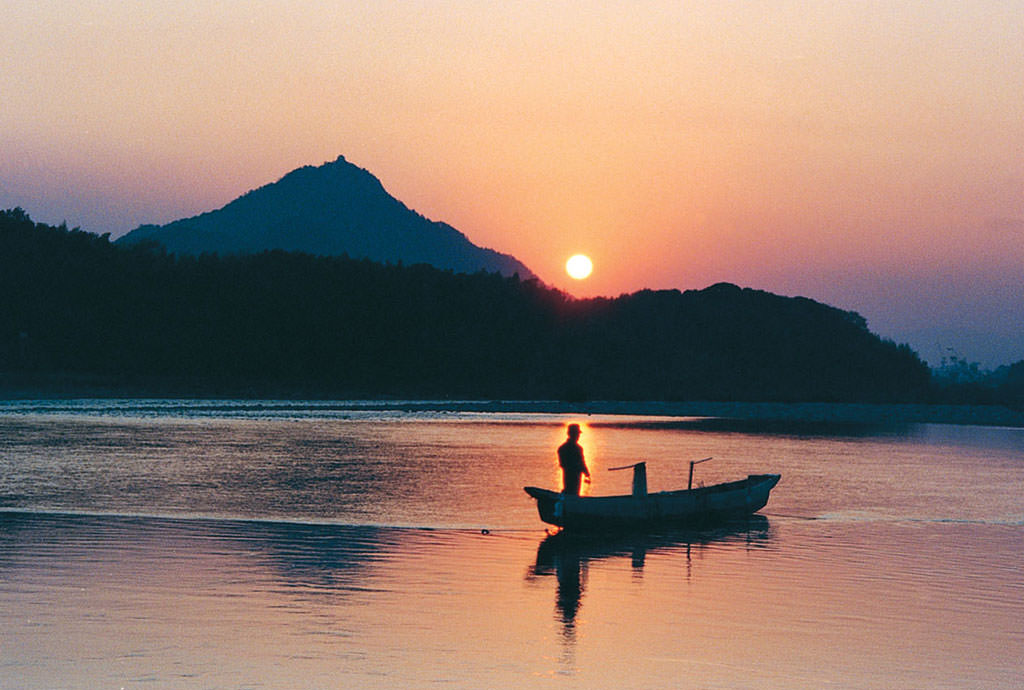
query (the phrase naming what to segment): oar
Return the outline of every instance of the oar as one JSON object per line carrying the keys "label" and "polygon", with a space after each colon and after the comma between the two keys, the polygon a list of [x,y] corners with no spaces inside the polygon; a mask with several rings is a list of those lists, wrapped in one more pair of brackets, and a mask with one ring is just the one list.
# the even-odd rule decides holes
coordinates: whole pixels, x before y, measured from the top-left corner
{"label": "oar", "polygon": [[689,475],[688,484],[688,490],[692,489],[692,482],[694,470],[694,466],[701,463],[706,462],[713,459],[713,457],[708,457],[703,459],[692,461],[690,461]]}
{"label": "oar", "polygon": [[623,470],[632,468],[634,470],[632,491],[632,495],[636,497],[647,497],[647,491],[646,462],[642,461],[631,465],[622,466],[614,468],[609,468],[609,471]]}

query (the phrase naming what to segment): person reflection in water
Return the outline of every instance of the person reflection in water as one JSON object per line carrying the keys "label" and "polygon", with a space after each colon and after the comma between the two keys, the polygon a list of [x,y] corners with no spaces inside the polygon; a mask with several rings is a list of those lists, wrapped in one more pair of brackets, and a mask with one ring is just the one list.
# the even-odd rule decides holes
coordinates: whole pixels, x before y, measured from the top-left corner
{"label": "person reflection in water", "polygon": [[563,474],[563,494],[580,495],[581,476],[585,476],[588,483],[590,482],[590,474],[584,459],[583,450],[578,441],[581,434],[580,426],[576,424],[570,424],[567,429],[567,439],[557,450],[559,463]]}

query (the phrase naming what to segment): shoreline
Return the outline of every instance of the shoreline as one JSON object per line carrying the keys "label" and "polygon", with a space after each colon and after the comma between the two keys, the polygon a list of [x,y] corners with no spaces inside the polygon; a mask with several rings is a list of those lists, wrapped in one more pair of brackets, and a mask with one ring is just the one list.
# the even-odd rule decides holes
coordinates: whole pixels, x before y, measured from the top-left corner
{"label": "shoreline", "polygon": [[972,405],[908,403],[733,402],[707,401],[603,401],[569,402],[553,400],[476,400],[351,398],[347,399],[210,395],[143,396],[99,394],[95,391],[81,391],[78,396],[68,390],[54,396],[54,391],[22,390],[17,392],[0,390],[0,415],[4,412],[5,402],[14,406],[38,401],[103,400],[176,400],[212,403],[226,401],[287,406],[292,403],[315,402],[333,410],[380,411],[609,415],[687,418],[709,418],[761,423],[804,424],[855,424],[882,425],[927,423],[1024,428],[1024,411],[1001,405]]}
{"label": "shoreline", "polygon": [[426,411],[625,415],[661,417],[699,417],[775,423],[898,424],[925,423],[1016,427],[1024,428],[1024,412],[1001,405],[965,405],[906,403],[892,404],[844,403],[713,402],[709,401],[673,402],[651,401],[594,401],[578,403],[555,401],[497,401],[365,401],[358,409],[395,409]]}

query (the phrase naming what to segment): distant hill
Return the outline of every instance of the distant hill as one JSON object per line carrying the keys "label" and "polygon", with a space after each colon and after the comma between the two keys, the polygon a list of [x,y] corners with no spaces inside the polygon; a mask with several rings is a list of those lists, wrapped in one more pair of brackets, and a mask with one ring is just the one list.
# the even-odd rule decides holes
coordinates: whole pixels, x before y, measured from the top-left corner
{"label": "distant hill", "polygon": [[0,375],[96,377],[134,395],[362,397],[606,400],[713,400],[877,402],[920,401],[929,396],[930,372],[913,351],[872,334],[861,316],[804,298],[790,298],[724,283],[701,290],[643,291],[613,299],[576,299],[536,281],[483,273],[457,274],[424,265],[404,266],[275,250],[235,256],[165,254],[147,245],[121,246],[97,235],[34,223],[20,208],[0,213]]}
{"label": "distant hill", "polygon": [[206,252],[224,255],[257,253],[271,248],[326,256],[346,256],[389,263],[426,264],[463,273],[487,272],[531,278],[535,275],[514,257],[474,245],[462,233],[445,223],[430,221],[390,195],[375,176],[341,158],[318,167],[306,166],[293,171],[276,182],[248,192],[220,209],[163,225],[143,225],[120,238],[117,243],[128,246],[148,240],[160,243],[171,253],[197,255]]}

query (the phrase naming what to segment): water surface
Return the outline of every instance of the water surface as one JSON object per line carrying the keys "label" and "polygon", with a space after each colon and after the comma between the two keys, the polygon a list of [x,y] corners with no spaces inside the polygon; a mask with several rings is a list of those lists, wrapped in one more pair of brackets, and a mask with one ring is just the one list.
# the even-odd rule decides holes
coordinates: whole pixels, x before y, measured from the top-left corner
{"label": "water surface", "polygon": [[[163,688],[398,687],[1017,688],[1024,665],[1024,439],[1022,430],[948,426],[767,428],[691,419],[382,411],[327,403],[140,401],[35,402],[8,404],[0,414],[0,611],[6,627],[0,646],[0,688],[158,687]],[[554,452],[569,421],[580,422],[596,493],[628,493],[630,477],[605,469],[646,459],[652,491],[685,485],[689,459],[716,458],[697,467],[697,481],[711,483],[765,471],[784,476],[762,516],[709,531],[581,540],[549,538],[522,486],[556,484]]]}

